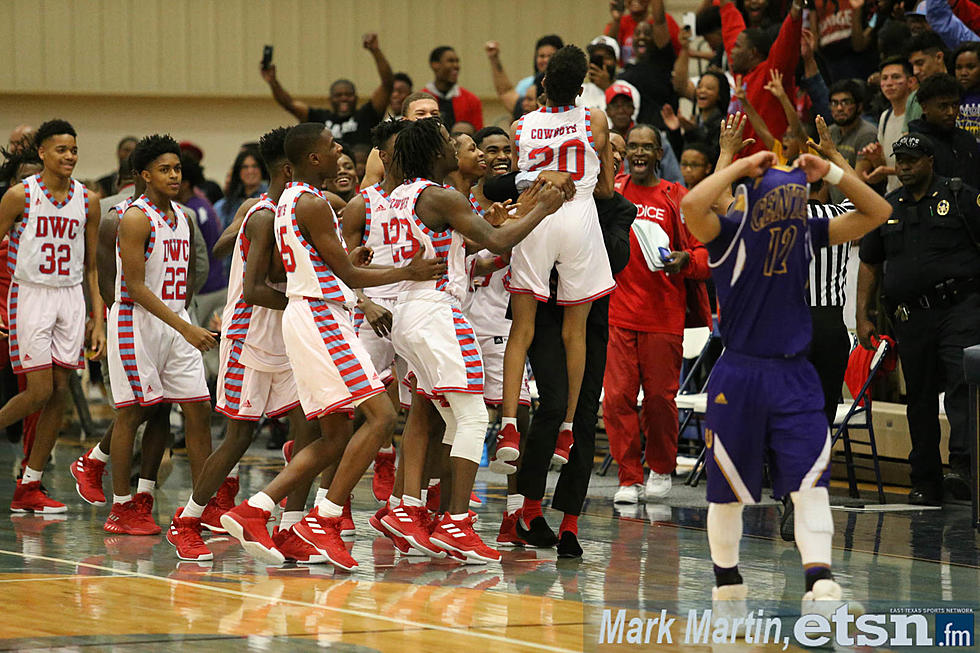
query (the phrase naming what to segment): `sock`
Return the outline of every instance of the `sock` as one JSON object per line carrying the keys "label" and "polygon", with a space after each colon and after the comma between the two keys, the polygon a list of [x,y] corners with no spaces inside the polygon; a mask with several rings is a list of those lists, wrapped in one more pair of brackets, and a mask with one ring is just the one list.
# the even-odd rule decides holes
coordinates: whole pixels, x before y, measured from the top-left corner
{"label": "sock", "polygon": [[518,494],[508,494],[506,500],[506,507],[505,511],[508,516],[513,514],[522,507],[524,499],[522,495]]}
{"label": "sock", "polygon": [[271,497],[263,492],[259,492],[251,497],[247,502],[250,506],[272,513],[275,508],[275,503]]}
{"label": "sock", "polygon": [[126,503],[132,500],[132,494],[122,495],[117,495],[113,494],[113,504],[121,504]]}
{"label": "sock", "polygon": [[517,421],[516,417],[512,418],[510,417],[501,417],[501,430],[508,425],[512,425],[516,430],[517,426]]}
{"label": "sock", "polygon": [[816,565],[805,569],[805,577],[806,591],[808,592],[812,591],[815,582],[822,579],[833,580],[833,575],[829,567],[821,565]]}
{"label": "sock", "polygon": [[318,504],[327,497],[328,490],[324,488],[318,488],[316,492],[316,496],[315,498],[314,505],[318,505]]}
{"label": "sock", "polygon": [[104,463],[108,461],[110,457],[110,453],[105,453],[101,448],[101,442],[93,447],[86,455],[90,458]]}
{"label": "sock", "polygon": [[460,521],[465,519],[468,515],[468,513],[464,513],[464,514],[457,515],[453,514],[450,514],[451,519],[455,521]]}
{"label": "sock", "polygon": [[565,514],[562,520],[559,530],[559,534],[566,531],[570,532],[577,536],[578,532],[578,515]]}
{"label": "sock", "polygon": [[417,499],[408,495],[402,495],[402,503],[406,506],[420,507],[425,504],[419,499]]}
{"label": "sock", "polygon": [[304,515],[303,511],[286,511],[282,513],[279,527],[281,531],[290,528],[295,524],[300,522],[303,519]]}
{"label": "sock", "polygon": [[739,572],[737,565],[733,567],[727,568],[720,567],[717,565],[713,565],[716,581],[716,586],[721,587],[727,585],[733,585],[742,584],[743,580]]}
{"label": "sock", "polygon": [[336,504],[325,498],[323,500],[318,502],[316,506],[316,509],[320,516],[327,518],[334,518],[342,516],[344,506]]}
{"label": "sock", "polygon": [[573,423],[571,422],[563,422],[560,427],[559,431],[569,431],[573,430]]}
{"label": "sock", "polygon": [[525,526],[530,525],[530,522],[537,517],[543,517],[541,505],[541,500],[532,500],[528,498],[525,498],[523,503],[522,512],[522,521]]}
{"label": "sock", "polygon": [[137,493],[144,493],[144,492],[152,494],[155,489],[156,481],[147,479],[140,477],[138,480]]}
{"label": "sock", "polygon": [[395,449],[393,445],[390,445],[390,446],[383,448],[379,450],[379,454],[390,454],[388,455],[395,453]]}
{"label": "sock", "polygon": [[205,508],[205,505],[201,505],[194,502],[192,495],[185,506],[181,516],[186,518],[187,517],[200,518]]}
{"label": "sock", "polygon": [[232,469],[228,474],[227,476],[231,478],[236,478],[236,480],[239,476],[239,465],[237,462]]}
{"label": "sock", "polygon": [[427,504],[428,494],[428,489],[425,489],[421,490],[421,502],[422,506]]}
{"label": "sock", "polygon": [[24,484],[31,483],[36,481],[40,481],[42,477],[43,471],[39,471],[35,470],[28,466],[26,466],[23,473],[22,482]]}

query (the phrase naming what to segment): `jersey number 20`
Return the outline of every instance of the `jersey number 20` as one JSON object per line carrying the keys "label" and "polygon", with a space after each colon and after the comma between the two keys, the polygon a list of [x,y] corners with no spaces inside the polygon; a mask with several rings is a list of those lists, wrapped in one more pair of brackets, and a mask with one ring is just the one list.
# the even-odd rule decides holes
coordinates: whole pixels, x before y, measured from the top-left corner
{"label": "jersey number 20", "polygon": [[[562,143],[557,149],[550,147],[542,147],[531,150],[528,155],[532,163],[529,171],[544,169],[554,161],[557,155],[557,170],[570,173],[572,180],[577,181],[583,179],[585,172],[585,143],[579,139],[571,139]],[[570,161],[574,156],[574,162]]]}

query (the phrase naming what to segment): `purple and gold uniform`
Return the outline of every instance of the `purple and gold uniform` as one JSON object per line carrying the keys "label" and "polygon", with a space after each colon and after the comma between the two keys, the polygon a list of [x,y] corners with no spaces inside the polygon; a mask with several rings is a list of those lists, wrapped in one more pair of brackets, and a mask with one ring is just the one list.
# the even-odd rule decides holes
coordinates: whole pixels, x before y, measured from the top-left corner
{"label": "purple and gold uniform", "polygon": [[807,301],[808,270],[813,249],[827,246],[829,220],[807,217],[808,189],[805,172],[779,167],[768,170],[761,178],[743,183],[736,190],[732,213],[721,218],[721,233],[707,245],[719,305],[720,328],[725,351],[711,374],[707,389],[708,500],[715,503],[754,503],[760,501],[763,462],[768,460],[776,497],[807,487],[826,486],[829,475],[830,442],[820,381],[806,355],[811,341],[811,319]]}

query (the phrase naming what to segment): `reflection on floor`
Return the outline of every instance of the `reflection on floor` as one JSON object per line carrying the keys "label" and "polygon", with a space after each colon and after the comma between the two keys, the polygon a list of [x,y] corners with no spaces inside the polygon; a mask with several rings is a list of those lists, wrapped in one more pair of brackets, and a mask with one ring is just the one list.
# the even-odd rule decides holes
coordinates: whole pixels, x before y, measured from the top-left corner
{"label": "reflection on floor", "polygon": [[[112,645],[112,650],[149,649],[265,650],[310,649],[433,651],[463,645],[475,651],[595,650],[603,610],[624,608],[632,616],[678,615],[673,631],[676,650],[712,650],[675,643],[690,609],[709,608],[713,578],[704,529],[703,489],[676,488],[668,503],[615,508],[611,499],[616,476],[594,477],[593,490],[579,526],[585,554],[581,561],[557,560],[554,550],[517,549],[505,552],[502,563],[477,566],[399,557],[386,539],[376,538],[365,522],[375,508],[368,478],[355,491],[355,518],[359,531],[351,552],[361,565],[355,574],[335,573],[329,565],[266,567],[246,556],[235,541],[221,535],[210,538],[214,563],[180,563],[165,538],[114,536],[101,531],[107,509],[85,505],[77,496],[67,467],[82,449],[63,442],[43,480],[53,497],[69,503],[70,513],[57,516],[10,515],[0,520],[0,583],[7,598],[0,623],[0,648],[15,649]],[[863,603],[866,610],[908,606],[980,605],[977,541],[967,506],[928,511],[866,512],[835,510],[835,573],[847,596]],[[750,590],[750,601],[764,602],[768,615],[798,611],[804,583],[795,546],[779,539],[779,505],[769,502],[747,509],[740,567]],[[486,499],[477,528],[488,542],[495,538],[504,497],[503,479],[481,470],[476,491]],[[179,460],[157,499],[155,515],[162,525],[187,498],[187,462]],[[276,472],[279,463],[255,446],[242,466],[242,495],[255,490]],[[0,447],[0,466],[10,471],[16,461],[12,447]],[[0,483],[0,501],[6,506],[12,494],[13,481]],[[743,644],[741,650],[769,650]]]}

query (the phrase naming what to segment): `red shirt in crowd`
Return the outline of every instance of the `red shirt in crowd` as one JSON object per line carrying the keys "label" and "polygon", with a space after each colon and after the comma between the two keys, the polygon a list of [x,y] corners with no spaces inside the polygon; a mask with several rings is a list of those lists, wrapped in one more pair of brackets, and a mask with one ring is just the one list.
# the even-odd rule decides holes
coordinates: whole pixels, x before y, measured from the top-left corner
{"label": "red shirt in crowd", "polygon": [[[774,139],[781,139],[788,125],[781,105],[774,95],[764,88],[770,81],[770,70],[777,69],[782,73],[784,86],[790,98],[796,98],[795,73],[800,56],[802,18],[793,19],[790,12],[785,19],[766,59],[743,76],[747,98],[769,129]],[[722,30],[725,50],[730,59],[735,40],[746,28],[743,16],[732,1],[721,6]],[[744,138],[756,138],[756,142],[739,153],[744,157],[766,148],[757,137],[751,125],[746,123]],[[737,99],[733,98],[732,112],[740,110]]]}
{"label": "red shirt in crowd", "polygon": [[454,86],[445,94],[440,93],[432,81],[422,90],[436,97],[442,110],[442,103],[451,102],[454,120],[453,125],[457,122],[467,122],[473,125],[475,130],[480,130],[484,126],[481,100],[474,94],[458,84]]}
{"label": "red shirt in crowd", "polygon": [[692,257],[680,273],[668,275],[663,271],[650,271],[634,232],[630,232],[630,262],[616,277],[617,287],[611,296],[609,310],[609,323],[614,326],[635,331],[683,335],[687,304],[685,278],[706,279],[710,276],[707,248],[692,236],[681,219],[679,205],[687,191],[683,186],[664,180],[652,187],[642,186],[632,183],[629,175],[621,174],[616,177],[615,189],[638,207],[636,220],[649,220],[657,223],[671,237],[671,251],[687,251]]}
{"label": "red shirt in crowd", "polygon": [[[628,11],[621,16],[617,40],[620,45],[620,68],[633,62],[633,50],[632,41],[637,22]],[[671,42],[675,55],[679,54],[680,50],[679,32],[681,28],[670,14],[665,14]],[[606,32],[608,36],[610,30],[607,24]],[[649,18],[647,22],[653,22]]]}

